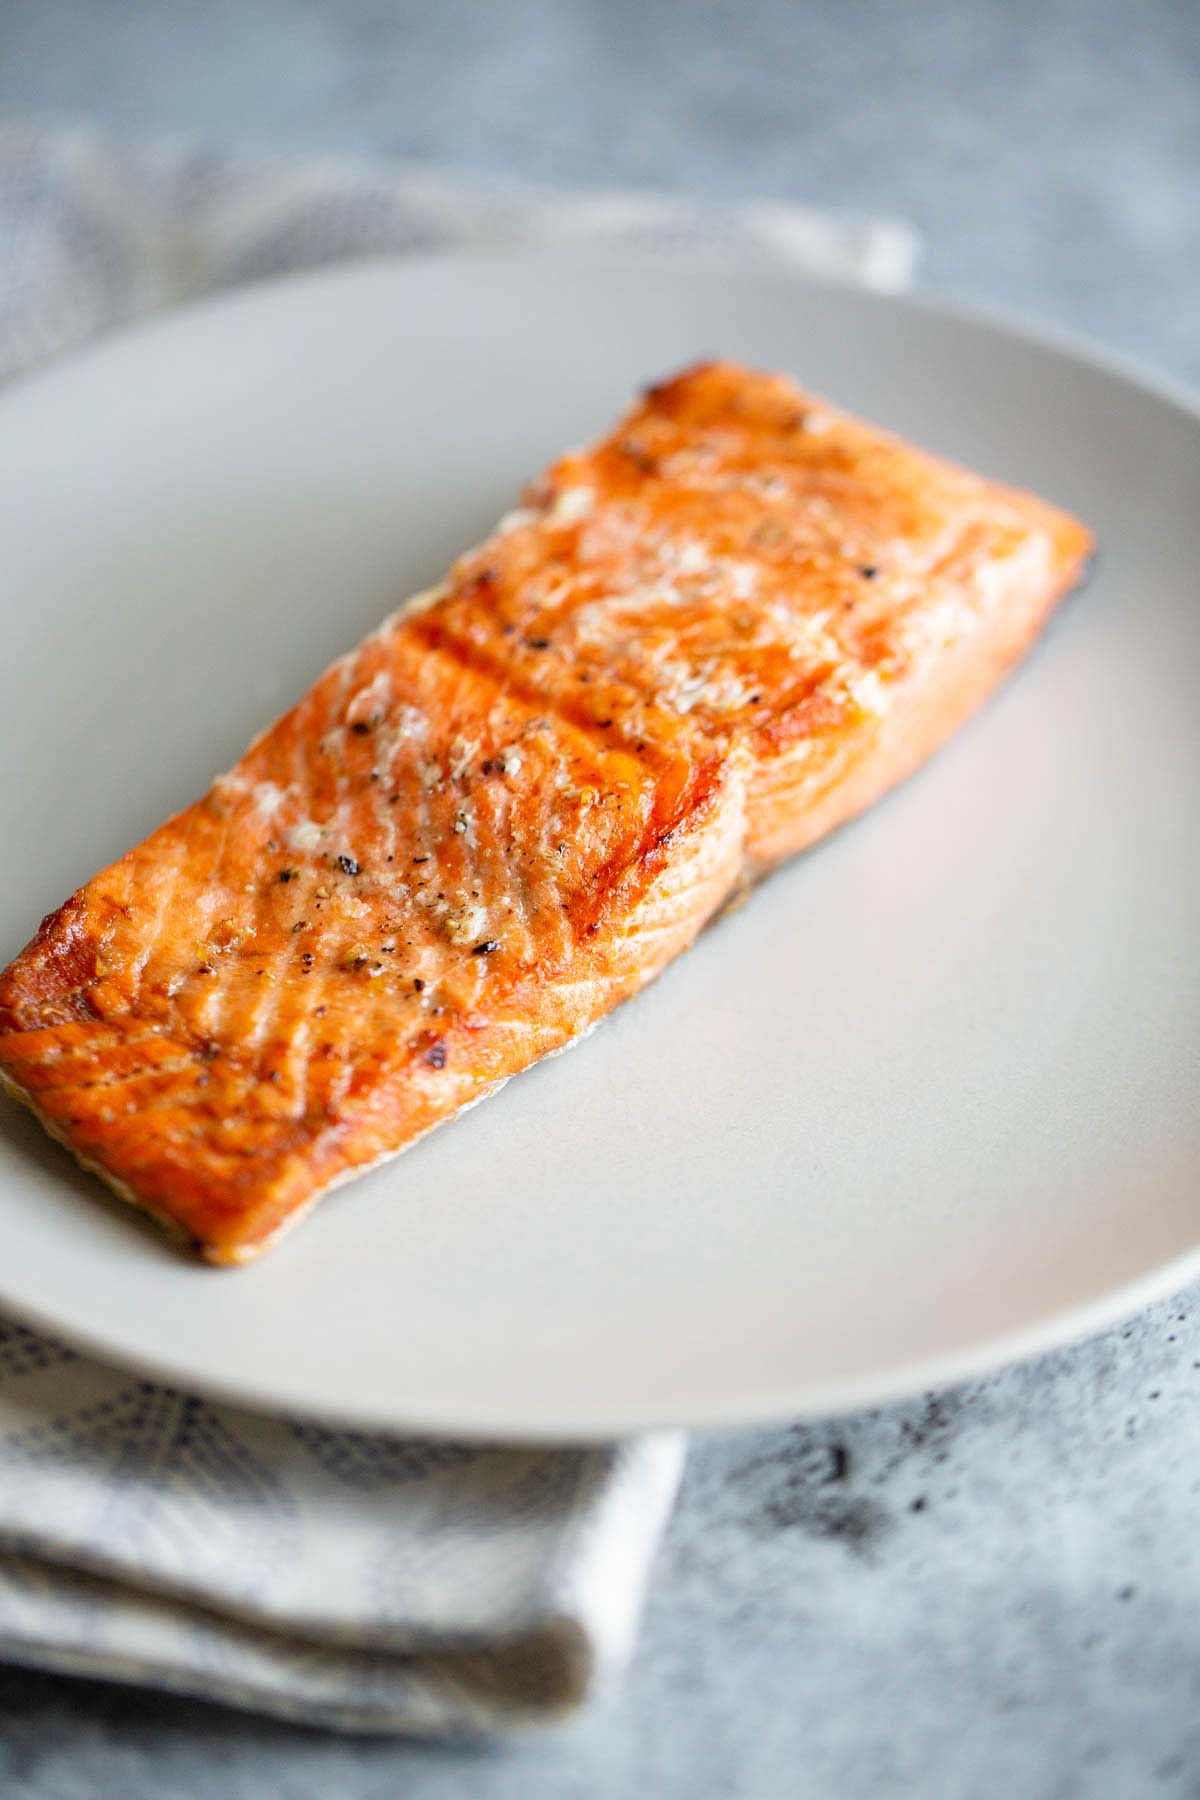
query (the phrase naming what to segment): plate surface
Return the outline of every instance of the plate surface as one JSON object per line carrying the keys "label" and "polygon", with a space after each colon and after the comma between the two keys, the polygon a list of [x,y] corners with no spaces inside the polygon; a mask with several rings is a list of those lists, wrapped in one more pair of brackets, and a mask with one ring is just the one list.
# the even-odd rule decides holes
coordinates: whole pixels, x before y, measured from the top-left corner
{"label": "plate surface", "polygon": [[666,1421],[716,1425],[876,1400],[981,1368],[1096,1325],[1200,1267],[1200,818],[1200,600],[1200,415],[1163,385],[977,318],[774,274],[699,276],[680,269],[522,257],[369,265],[250,292],[150,327],[11,391],[0,402],[0,758],[0,961],[77,885],[194,795],[335,656],[481,534],[545,459],[605,426],[638,384],[705,352],[779,366],[846,406],[1079,511],[1102,540],[1097,574],[1001,698],[919,777],[857,825],[789,867],[573,1054],[549,1061],[388,1167],[337,1192],[258,1266],[231,1273],[191,1265],[83,1174],[16,1108],[0,1106],[0,1303],[115,1360],[236,1399],[362,1425],[532,1437],[589,1436]]}

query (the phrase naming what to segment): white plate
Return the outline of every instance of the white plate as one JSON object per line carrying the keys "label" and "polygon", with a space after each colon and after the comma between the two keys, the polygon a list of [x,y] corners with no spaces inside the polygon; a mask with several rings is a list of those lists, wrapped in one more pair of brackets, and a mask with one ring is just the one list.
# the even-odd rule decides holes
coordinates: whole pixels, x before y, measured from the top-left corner
{"label": "white plate", "polygon": [[155,325],[10,392],[0,405],[1,959],[15,952],[43,912],[206,784],[336,654],[481,534],[544,459],[606,425],[638,384],[707,351],[780,366],[850,407],[1076,509],[1101,536],[1099,570],[1004,695],[922,775],[870,816],[779,875],[581,1048],[540,1067],[394,1164],[338,1192],[258,1266],[225,1274],[184,1261],[10,1107],[0,1109],[0,1301],[18,1313],[129,1365],[237,1399],[363,1425],[524,1436],[588,1436],[665,1421],[719,1424],[878,1400],[1059,1341],[1182,1279],[1199,1264],[1200,730],[1200,423],[1184,398],[1078,353],[926,305],[767,274],[729,275],[522,257],[365,266],[255,291]]}

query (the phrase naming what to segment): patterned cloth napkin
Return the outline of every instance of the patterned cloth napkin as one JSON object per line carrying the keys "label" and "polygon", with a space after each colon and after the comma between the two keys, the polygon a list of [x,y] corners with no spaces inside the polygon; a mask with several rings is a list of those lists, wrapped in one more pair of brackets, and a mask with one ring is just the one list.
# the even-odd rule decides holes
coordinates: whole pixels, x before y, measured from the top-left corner
{"label": "patterned cloth napkin", "polygon": [[[158,1686],[332,1727],[413,1731],[488,1730],[551,1718],[577,1705],[630,1646],[649,1562],[676,1489],[685,1446],[673,1433],[592,1449],[528,1450],[402,1440],[250,1415],[98,1365],[17,1325],[0,1322],[0,1658]],[[325,160],[296,163],[177,141],[124,142],[90,128],[16,124],[0,129],[0,377],[11,376],[146,314],[208,291],[349,257],[485,246],[584,242],[706,261],[777,262],[893,288],[906,285],[916,256],[915,235],[901,222],[841,217],[763,201],[723,207],[676,197],[629,193],[567,195],[494,180],[470,184],[423,169]]]}

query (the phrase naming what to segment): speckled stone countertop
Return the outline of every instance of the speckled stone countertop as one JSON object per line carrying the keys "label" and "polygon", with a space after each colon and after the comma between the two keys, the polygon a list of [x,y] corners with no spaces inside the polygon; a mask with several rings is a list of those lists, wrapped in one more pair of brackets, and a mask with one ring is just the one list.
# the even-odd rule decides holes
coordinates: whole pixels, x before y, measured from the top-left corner
{"label": "speckled stone countertop", "polygon": [[[877,1800],[892,1795],[979,1800],[1111,1800],[1200,1794],[1200,1294],[1188,1294],[1091,1343],[963,1388],[845,1420],[697,1441],[653,1582],[637,1657],[626,1679],[576,1723],[544,1735],[485,1748],[342,1740],[134,1691],[0,1670],[0,1793],[34,1800],[367,1797],[492,1800]],[[397,154],[571,182],[689,187],[729,197],[749,191],[906,215],[928,236],[924,286],[1087,332],[1182,376],[1200,380],[1200,7],[1191,0],[930,0],[911,8],[874,0],[439,0],[211,0],[203,7],[96,6],[92,0],[11,0],[0,12],[0,107],[86,114],[128,129],[180,129],[267,145]]]}

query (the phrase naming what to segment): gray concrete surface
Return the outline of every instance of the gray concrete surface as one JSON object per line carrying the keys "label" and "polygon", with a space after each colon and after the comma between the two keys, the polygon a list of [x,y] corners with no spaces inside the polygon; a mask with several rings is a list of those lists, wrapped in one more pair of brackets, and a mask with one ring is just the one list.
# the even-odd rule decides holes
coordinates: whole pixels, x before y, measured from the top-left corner
{"label": "gray concrete surface", "polygon": [[[489,1749],[343,1741],[145,1694],[0,1670],[0,1793],[37,1800],[192,1800],[201,1796],[537,1800],[872,1800],[893,1795],[980,1800],[1127,1800],[1144,1795],[1200,1796],[1200,1303],[1194,1293],[1092,1343],[971,1387],[845,1421],[698,1442],[653,1584],[638,1656],[626,1680],[572,1727]],[[125,128],[176,128],[267,145],[393,153],[575,182],[653,183],[729,195],[752,191],[905,214],[928,234],[925,286],[1085,331],[1185,377],[1200,378],[1200,7],[1191,0],[927,0],[917,3],[678,0],[205,0],[7,0],[0,8],[0,108],[89,114]]]}

